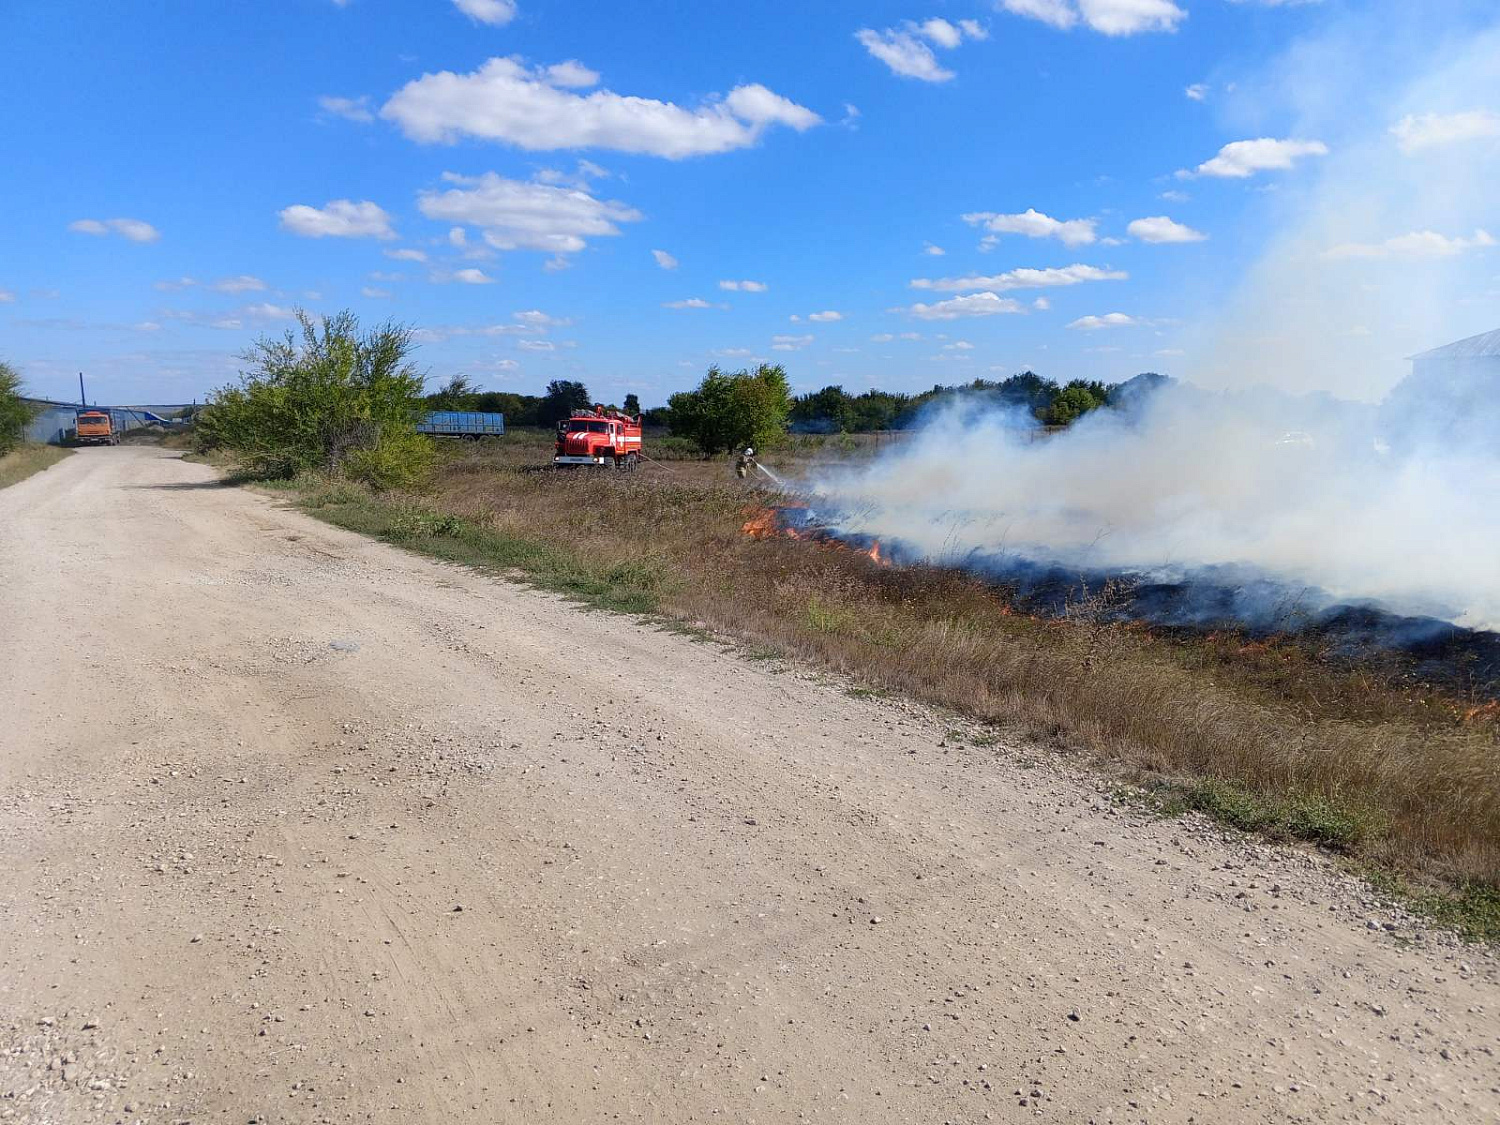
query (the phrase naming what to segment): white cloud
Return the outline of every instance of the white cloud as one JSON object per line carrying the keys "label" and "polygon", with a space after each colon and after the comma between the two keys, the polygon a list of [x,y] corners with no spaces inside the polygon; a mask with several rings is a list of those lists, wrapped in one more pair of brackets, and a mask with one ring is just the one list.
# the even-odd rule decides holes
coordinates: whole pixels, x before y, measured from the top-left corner
{"label": "white cloud", "polygon": [[930,242],[924,243],[923,253],[930,256],[943,256],[946,252],[943,248]]}
{"label": "white cloud", "polygon": [[326,96],[319,96],[318,103],[321,109],[326,113],[360,123],[373,123],[374,117],[368,105],[368,95],[353,99],[344,97]]}
{"label": "white cloud", "polygon": [[1497,241],[1485,230],[1477,228],[1472,238],[1448,237],[1429,230],[1412,232],[1374,244],[1349,243],[1333,247],[1324,252],[1324,257],[1334,259],[1429,258],[1453,257],[1472,249],[1494,247]]}
{"label": "white cloud", "polygon": [[[757,84],[738,86],[725,97],[692,109],[649,98],[627,97],[602,88],[583,97],[560,83],[554,69],[532,70],[512,58],[491,58],[473,73],[438,72],[413,80],[391,97],[381,109],[381,116],[398,124],[408,137],[421,142],[451,142],[463,136],[506,142],[533,151],[594,147],[677,159],[749,147],[772,125],[782,124],[800,132],[821,122],[817,114]],[[580,81],[588,69],[568,62],[563,77],[566,82]]]}
{"label": "white cloud", "polygon": [[1167,201],[1174,202],[1187,202],[1190,198],[1189,194],[1179,190],[1169,189],[1160,193],[1160,198]]}
{"label": "white cloud", "polygon": [[1151,243],[1182,243],[1204,241],[1208,236],[1188,226],[1177,222],[1166,216],[1157,216],[1138,219],[1128,224],[1127,231],[1131,236],[1141,241]]}
{"label": "white cloud", "polygon": [[674,270],[678,268],[679,262],[674,256],[664,250],[654,249],[651,252],[656,263],[661,269],[668,270]]}
{"label": "white cloud", "polygon": [[1065,267],[1052,267],[1040,269],[1024,267],[996,275],[932,279],[921,278],[910,281],[911,288],[944,291],[958,291],[968,289],[981,289],[1001,291],[1035,288],[1062,287],[1091,281],[1126,280],[1129,275],[1125,271],[1109,270],[1082,264],[1076,264]]}
{"label": "white cloud", "polygon": [[777,335],[772,337],[772,350],[789,351],[798,350],[812,343],[815,338],[811,335],[794,336],[790,335]]}
{"label": "white cloud", "polygon": [[1143,322],[1124,313],[1114,312],[1100,316],[1091,315],[1082,317],[1071,322],[1066,326],[1071,329],[1091,331],[1136,325]]}
{"label": "white cloud", "polygon": [[232,293],[255,291],[264,291],[267,287],[266,283],[259,278],[249,275],[240,275],[240,276],[222,279],[214,284],[213,288],[219,292]]}
{"label": "white cloud", "polygon": [[400,248],[396,249],[388,249],[383,252],[386,257],[396,260],[419,262],[426,262],[428,257],[424,251],[412,248]]}
{"label": "white cloud", "polygon": [[600,74],[576,60],[569,60],[546,67],[547,79],[551,85],[566,88],[587,88],[597,85],[600,80]]}
{"label": "white cloud", "polygon": [[1183,90],[1186,97],[1192,100],[1202,102],[1206,100],[1209,92],[1209,88],[1206,84],[1200,83],[1196,83],[1188,86]]}
{"label": "white cloud", "polygon": [[517,13],[517,6],[514,0],[453,0],[455,7],[473,20],[493,26],[502,26],[514,19]]}
{"label": "white cloud", "polygon": [[662,307],[672,309],[702,309],[727,307],[720,305],[715,305],[701,298],[695,297],[664,303]]}
{"label": "white cloud", "polygon": [[495,280],[477,268],[470,267],[454,271],[451,276],[453,280],[467,284],[491,284]]}
{"label": "white cloud", "polygon": [[1216,156],[1198,166],[1195,171],[1181,170],[1176,173],[1179,178],[1189,178],[1196,175],[1226,178],[1246,178],[1259,171],[1291,169],[1297,159],[1306,156],[1322,156],[1328,153],[1328,147],[1320,141],[1303,141],[1288,139],[1260,138],[1233,142],[1224,145]]}
{"label": "white cloud", "polygon": [[1125,36],[1148,31],[1173,32],[1188,13],[1169,0],[1000,0],[1000,6],[1014,14],[1038,20],[1060,30],[1068,30],[1081,24],[1108,36]]}
{"label": "white cloud", "polygon": [[136,331],[151,332],[159,331],[162,327],[159,323],[151,321],[139,322],[132,326]]}
{"label": "white cloud", "polygon": [[957,48],[965,36],[975,39],[988,38],[987,32],[974,20],[962,20],[956,25],[942,18],[932,18],[920,23],[907,21],[899,28],[889,28],[878,31],[867,28],[855,32],[855,37],[871,56],[882,62],[895,74],[928,82],[944,82],[953,78],[955,74],[940,65],[929,43],[945,49]]}
{"label": "white cloud", "polygon": [[1475,140],[1500,138],[1500,114],[1487,110],[1474,110],[1444,115],[1432,113],[1417,115],[1406,115],[1390,128],[1390,132],[1397,140],[1403,152],[1410,154],[1426,148]]}
{"label": "white cloud", "polygon": [[1032,303],[1033,310],[1044,311],[1050,310],[1051,307],[1049,299],[1044,296],[1036,298]]}
{"label": "white cloud", "polygon": [[168,292],[178,291],[196,286],[198,282],[192,277],[184,276],[176,279],[160,281],[154,283],[153,287],[159,291]]}
{"label": "white cloud", "polygon": [[16,300],[14,292],[7,290],[0,290],[0,303],[12,303]]}
{"label": "white cloud", "polygon": [[[1033,209],[1017,214],[1005,214],[989,212],[966,213],[961,218],[970,225],[979,226],[993,234],[1018,234],[1033,238],[1057,238],[1066,245],[1073,246],[1093,243],[1096,238],[1094,220],[1080,219],[1061,221]],[[995,240],[987,238],[986,243],[992,245]]]}
{"label": "white cloud", "polygon": [[811,314],[806,318],[812,322],[819,323],[834,322],[841,321],[843,317],[842,313],[834,310],[827,310]]}
{"label": "white cloud", "polygon": [[68,229],[73,232],[99,236],[105,236],[111,233],[118,234],[130,241],[142,243],[157,241],[160,237],[160,232],[151,224],[141,220],[128,218],[113,218],[108,220],[81,219],[70,223]]}
{"label": "white cloud", "polygon": [[427,190],[420,194],[418,208],[429,218],[481,227],[487,243],[499,250],[530,249],[563,254],[584,250],[587,238],[620,234],[616,223],[640,221],[642,214],[621,202],[600,200],[586,191],[508,179],[491,172],[473,178],[445,172],[443,180],[457,186],[447,191]]}
{"label": "white cloud", "polygon": [[963,317],[987,316],[1001,314],[1018,314],[1025,311],[1015,299],[999,297],[996,293],[985,291],[966,295],[930,304],[918,303],[905,310],[920,319],[933,320],[951,320]]}
{"label": "white cloud", "polygon": [[390,226],[391,216],[375,203],[367,201],[333,200],[320,209],[301,204],[290,206],[279,212],[281,226],[292,233],[305,237],[315,238],[330,237],[393,239],[397,236]]}
{"label": "white cloud", "polygon": [[369,286],[366,286],[361,288],[361,293],[364,297],[372,299],[380,299],[392,297],[391,291]]}
{"label": "white cloud", "polygon": [[537,339],[522,339],[517,342],[517,346],[525,350],[551,352],[556,350],[556,346],[551,340]]}
{"label": "white cloud", "polygon": [[720,289],[729,291],[764,292],[769,288],[765,283],[751,280],[722,280],[717,283]]}
{"label": "white cloud", "polygon": [[974,349],[974,345],[966,340],[959,340],[942,346],[942,350],[949,351],[968,351]]}

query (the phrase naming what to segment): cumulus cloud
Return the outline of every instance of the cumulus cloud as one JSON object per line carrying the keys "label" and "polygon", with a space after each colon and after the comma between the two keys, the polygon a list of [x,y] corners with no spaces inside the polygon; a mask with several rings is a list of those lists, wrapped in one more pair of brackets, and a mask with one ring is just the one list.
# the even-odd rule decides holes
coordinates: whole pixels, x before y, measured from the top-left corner
{"label": "cumulus cloud", "polygon": [[1194,170],[1179,170],[1176,174],[1180,179],[1196,176],[1210,176],[1224,178],[1247,178],[1259,171],[1272,170],[1290,170],[1301,157],[1326,155],[1330,151],[1323,142],[1286,139],[1260,138],[1233,142],[1224,145],[1215,157],[1202,163]]}
{"label": "cumulus cloud", "polygon": [[807,318],[810,322],[820,323],[841,321],[843,317],[842,313],[834,310],[827,310],[811,314]]}
{"label": "cumulus cloud", "polygon": [[1132,326],[1141,323],[1138,319],[1119,312],[1112,312],[1101,316],[1093,315],[1081,317],[1069,323],[1066,327],[1077,330],[1092,331],[1112,328]]}
{"label": "cumulus cloud", "polygon": [[300,204],[287,207],[279,212],[281,226],[292,233],[309,238],[331,237],[393,239],[396,235],[390,224],[391,216],[377,204],[367,201],[333,200],[321,208]]}
{"label": "cumulus cloud", "polygon": [[1127,231],[1130,236],[1144,242],[1153,243],[1182,243],[1204,241],[1207,235],[1188,226],[1177,222],[1166,216],[1157,216],[1138,219],[1128,224]]}
{"label": "cumulus cloud", "polygon": [[815,338],[811,335],[794,336],[790,335],[777,335],[772,337],[772,350],[789,351],[798,350],[812,343]]}
{"label": "cumulus cloud", "polygon": [[931,304],[917,303],[905,311],[921,319],[932,320],[951,320],[963,317],[979,317],[1003,314],[1020,314],[1026,310],[1014,299],[1001,297],[995,292],[985,291],[952,298]]}
{"label": "cumulus cloud", "polygon": [[727,291],[764,292],[769,288],[765,283],[751,280],[722,280],[718,282],[719,288]]}
{"label": "cumulus cloud", "polygon": [[678,268],[679,262],[674,256],[664,250],[654,249],[651,252],[656,263],[659,267],[665,270],[674,270]]}
{"label": "cumulus cloud", "polygon": [[622,96],[604,88],[582,96],[573,89],[594,73],[576,62],[535,70],[512,58],[493,58],[471,73],[438,72],[411,81],[382,106],[381,116],[397,124],[408,137],[424,143],[451,142],[466,136],[509,143],[533,151],[593,147],[677,159],[749,147],[772,125],[783,125],[800,132],[820,123],[819,115],[757,84],[737,86],[725,97],[691,109],[649,98]]}
{"label": "cumulus cloud", "polygon": [[514,0],[453,0],[454,6],[461,12],[477,22],[493,26],[502,26],[514,19],[517,13],[517,6]]}
{"label": "cumulus cloud", "polygon": [[241,275],[236,277],[226,278],[214,283],[213,288],[219,292],[236,293],[254,291],[263,291],[268,288],[264,281],[251,275]]}
{"label": "cumulus cloud", "polygon": [[1173,32],[1188,13],[1169,0],[1000,0],[1000,6],[1011,13],[1040,21],[1059,30],[1068,30],[1081,25],[1108,36],[1126,36],[1149,31]]}
{"label": "cumulus cloud", "polygon": [[1003,291],[1019,289],[1060,287],[1093,281],[1126,280],[1129,276],[1126,271],[1110,270],[1082,264],[1074,264],[1066,267],[1033,268],[1023,267],[995,275],[932,279],[920,278],[911,281],[910,286],[917,289],[947,291],[958,291],[968,289]]}
{"label": "cumulus cloud", "polygon": [[1188,86],[1184,89],[1185,96],[1192,100],[1202,102],[1207,99],[1209,88],[1206,84],[1200,83],[1196,83]]}
{"label": "cumulus cloud", "polygon": [[368,105],[368,96],[362,96],[354,99],[336,96],[321,96],[318,100],[319,106],[325,113],[360,123],[373,123],[374,117]]}
{"label": "cumulus cloud", "polygon": [[923,253],[930,256],[943,256],[947,253],[943,248],[930,242],[925,242],[923,249]]}
{"label": "cumulus cloud", "polygon": [[949,351],[964,351],[973,350],[975,346],[971,343],[965,340],[959,340],[942,346],[942,350]]}
{"label": "cumulus cloud", "polygon": [[1335,246],[1324,252],[1324,257],[1332,259],[1435,258],[1453,257],[1469,250],[1496,246],[1496,240],[1484,229],[1476,229],[1472,238],[1448,237],[1430,230],[1416,231],[1387,239],[1379,243],[1348,243]]}
{"label": "cumulus cloud", "polygon": [[127,218],[114,218],[106,220],[82,219],[70,223],[68,229],[73,232],[97,236],[105,236],[114,233],[130,241],[141,243],[154,242],[160,238],[160,232],[151,224],[142,220]]}
{"label": "cumulus cloud", "polygon": [[372,299],[379,299],[388,298],[392,296],[391,291],[369,286],[366,286],[361,289],[362,296]]}
{"label": "cumulus cloud", "polygon": [[[1056,238],[1068,246],[1088,244],[1096,240],[1095,220],[1081,219],[1061,221],[1030,208],[1020,214],[1005,214],[990,212],[965,213],[961,218],[970,225],[979,226],[995,235],[1006,234],[1018,234],[1033,238]],[[997,240],[988,238],[984,242],[986,248]]]}
{"label": "cumulus cloud", "polygon": [[1390,134],[1395,137],[1403,152],[1410,154],[1426,148],[1500,137],[1500,114],[1485,110],[1473,110],[1444,115],[1433,113],[1417,115],[1407,114],[1391,127]]}
{"label": "cumulus cloud", "polygon": [[494,279],[477,268],[470,267],[454,271],[449,277],[453,280],[461,283],[481,285],[493,283]]}
{"label": "cumulus cloud", "polygon": [[485,242],[499,250],[534,249],[562,255],[584,250],[587,238],[619,235],[617,223],[640,221],[642,213],[620,202],[601,200],[585,190],[508,179],[492,172],[474,178],[445,172],[443,180],[456,186],[444,191],[432,189],[420,193],[418,207],[429,218],[481,228]]}
{"label": "cumulus cloud", "polygon": [[939,64],[930,44],[945,49],[957,48],[964,38],[985,39],[988,33],[974,20],[962,20],[955,24],[941,18],[932,18],[922,22],[906,21],[901,27],[876,30],[865,28],[855,33],[855,38],[872,57],[885,64],[894,74],[929,82],[943,82],[953,79],[954,73]]}
{"label": "cumulus cloud", "polygon": [[716,305],[701,298],[695,297],[664,303],[662,307],[670,309],[703,309],[728,307],[721,305]]}

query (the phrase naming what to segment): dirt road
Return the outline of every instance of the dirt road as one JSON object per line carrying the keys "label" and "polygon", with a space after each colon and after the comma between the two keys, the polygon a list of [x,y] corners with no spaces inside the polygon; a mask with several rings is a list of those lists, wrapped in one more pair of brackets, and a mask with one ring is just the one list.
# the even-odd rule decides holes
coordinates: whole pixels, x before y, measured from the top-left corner
{"label": "dirt road", "polygon": [[0,1118],[32,1122],[982,1122],[1500,1121],[1500,987],[1492,954],[1459,946],[1361,900],[1359,886],[1310,856],[1224,839],[1200,822],[1151,820],[1111,805],[1094,785],[1023,746],[985,746],[917,707],[851,696],[840,684],[414,557],[321,524],[151,447],[86,450],[0,496]]}

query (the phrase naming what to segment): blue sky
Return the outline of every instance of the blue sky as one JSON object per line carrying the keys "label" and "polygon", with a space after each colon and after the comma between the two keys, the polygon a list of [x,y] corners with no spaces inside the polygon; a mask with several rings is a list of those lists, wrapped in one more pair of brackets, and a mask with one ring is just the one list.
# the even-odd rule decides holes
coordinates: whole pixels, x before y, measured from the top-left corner
{"label": "blue sky", "polygon": [[573,0],[273,0],[260,3],[10,1],[0,13],[0,109],[8,166],[0,190],[0,349],[36,393],[69,398],[83,369],[99,401],[184,401],[233,378],[238,355],[257,335],[285,330],[292,307],[402,321],[420,329],[419,361],[436,380],[463,371],[486,388],[535,392],[551,378],[581,378],[606,401],[634,389],[649,406],[695,381],[710,363],[784,362],[796,387],[916,389],[1032,368],[1056,378],[1120,379],[1150,369],[1229,387],[1255,381],[1376,398],[1402,372],[1401,355],[1500,324],[1496,157],[1500,139],[1497,20],[1494,4],[1295,3],[1219,0],[1008,0],[968,3],[582,5]]}

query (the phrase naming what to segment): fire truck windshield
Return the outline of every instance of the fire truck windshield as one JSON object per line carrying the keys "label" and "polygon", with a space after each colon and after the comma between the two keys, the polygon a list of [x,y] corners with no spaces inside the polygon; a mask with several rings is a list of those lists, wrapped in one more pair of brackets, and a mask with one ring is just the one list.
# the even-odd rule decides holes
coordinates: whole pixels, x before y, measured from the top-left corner
{"label": "fire truck windshield", "polygon": [[600,433],[607,432],[607,423],[600,421],[588,421],[574,420],[569,423],[569,432],[595,432]]}

